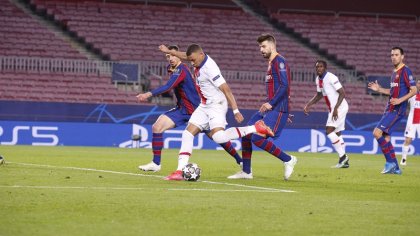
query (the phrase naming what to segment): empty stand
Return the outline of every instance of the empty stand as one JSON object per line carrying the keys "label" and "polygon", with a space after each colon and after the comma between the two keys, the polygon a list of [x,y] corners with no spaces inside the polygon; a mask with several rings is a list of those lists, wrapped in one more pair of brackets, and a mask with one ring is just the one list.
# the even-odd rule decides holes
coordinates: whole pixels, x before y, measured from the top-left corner
{"label": "empty stand", "polygon": [[70,46],[71,45],[58,37],[49,29],[42,25],[37,21],[12,4],[7,0],[0,0],[0,55],[7,56],[20,56],[37,57],[60,58],[85,59],[86,57]]}
{"label": "empty stand", "polygon": [[409,18],[405,19],[397,18],[378,18],[371,16],[332,15],[310,14],[286,13],[276,13],[271,15],[285,24],[313,42],[319,44],[321,48],[328,50],[329,53],[334,54],[340,59],[345,60],[347,64],[355,66],[357,70],[365,72],[368,75],[389,75],[393,69],[390,59],[390,52],[392,47],[399,46],[405,50],[405,60],[408,66],[412,69],[414,73],[420,71],[420,23],[413,19]]}
{"label": "empty stand", "polygon": [[[74,31],[105,53],[110,55],[112,60],[133,60],[160,61],[164,59],[162,54],[157,50],[158,44],[179,44],[184,51],[189,43],[198,43],[202,45],[206,52],[218,62],[221,69],[228,70],[255,71],[264,71],[266,67],[266,61],[261,57],[256,40],[257,36],[264,32],[275,32],[275,30],[252,16],[238,9],[187,8],[175,6],[119,4],[117,3],[85,2],[43,1],[37,0],[38,7],[45,8],[59,20],[66,23],[70,30]],[[279,50],[288,60],[292,68],[310,67],[318,56],[308,49],[300,45],[282,34],[274,33],[278,41]]]}

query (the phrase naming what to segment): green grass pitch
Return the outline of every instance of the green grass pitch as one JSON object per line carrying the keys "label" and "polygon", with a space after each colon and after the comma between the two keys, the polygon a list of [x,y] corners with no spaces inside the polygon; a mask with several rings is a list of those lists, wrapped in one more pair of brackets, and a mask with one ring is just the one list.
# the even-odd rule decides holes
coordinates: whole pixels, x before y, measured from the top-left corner
{"label": "green grass pitch", "polygon": [[259,151],[253,153],[253,180],[227,180],[227,176],[239,170],[233,159],[223,151],[195,150],[190,161],[198,163],[203,170],[200,182],[179,182],[165,181],[161,179],[176,168],[178,150],[163,150],[162,171],[157,173],[138,172],[137,166],[151,161],[151,149],[139,149],[67,147],[0,146],[0,154],[5,157],[6,163],[0,166],[0,235],[360,235],[420,235],[420,158],[410,158],[401,176],[380,174],[385,160],[381,155],[366,155],[350,154],[350,169],[331,169],[337,160],[336,154],[294,153],[299,158],[294,173],[289,181],[282,180],[283,164],[277,159]]}

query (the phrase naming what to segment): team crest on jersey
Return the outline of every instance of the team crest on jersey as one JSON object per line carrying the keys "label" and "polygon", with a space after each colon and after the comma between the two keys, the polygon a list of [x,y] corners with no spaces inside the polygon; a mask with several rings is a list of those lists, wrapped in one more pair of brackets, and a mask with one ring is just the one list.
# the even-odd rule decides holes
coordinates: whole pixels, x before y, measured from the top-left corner
{"label": "team crest on jersey", "polygon": [[279,65],[280,69],[284,69],[285,67],[285,65],[282,61]]}

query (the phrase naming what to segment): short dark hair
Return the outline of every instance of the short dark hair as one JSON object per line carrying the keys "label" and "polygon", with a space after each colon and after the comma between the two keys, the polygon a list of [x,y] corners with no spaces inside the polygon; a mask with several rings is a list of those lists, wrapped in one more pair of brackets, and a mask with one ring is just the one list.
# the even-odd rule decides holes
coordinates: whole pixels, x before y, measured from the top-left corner
{"label": "short dark hair", "polygon": [[193,53],[195,52],[202,51],[202,49],[200,45],[196,44],[192,44],[188,46],[186,53],[187,56],[189,56]]}
{"label": "short dark hair", "polygon": [[262,34],[257,38],[257,42],[260,43],[264,42],[265,41],[274,42],[272,43],[276,44],[276,40],[273,35],[269,34]]}
{"label": "short dark hair", "polygon": [[404,56],[404,51],[401,47],[395,46],[397,47],[393,47],[392,50],[399,50],[402,56],[403,54]]}
{"label": "short dark hair", "polygon": [[172,50],[179,51],[179,47],[176,45],[171,45],[167,47],[169,48],[167,49]]}
{"label": "short dark hair", "polygon": [[323,64],[324,67],[327,68],[327,62],[325,60],[319,59],[318,59],[315,64],[315,65],[319,63]]}

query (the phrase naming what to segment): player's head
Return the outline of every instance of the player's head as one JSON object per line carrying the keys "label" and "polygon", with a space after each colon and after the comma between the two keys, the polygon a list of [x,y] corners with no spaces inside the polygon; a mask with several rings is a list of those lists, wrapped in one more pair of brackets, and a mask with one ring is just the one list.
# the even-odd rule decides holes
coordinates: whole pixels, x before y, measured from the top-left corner
{"label": "player's head", "polygon": [[261,34],[257,39],[258,45],[259,43],[260,51],[261,53],[264,58],[269,59],[273,53],[276,53],[276,42],[275,37],[269,34]]}
{"label": "player's head", "polygon": [[327,62],[324,60],[317,60],[315,64],[316,72],[318,76],[320,76],[324,74],[327,68]]}
{"label": "player's head", "polygon": [[204,51],[202,49],[200,45],[196,44],[192,44],[188,46],[186,53],[188,59],[194,67],[199,67],[203,61],[205,57]]}
{"label": "player's head", "polygon": [[[178,66],[178,65],[181,61],[181,59],[175,56],[170,54],[166,54],[166,58],[171,67],[175,67]],[[178,51],[179,49],[179,47],[175,45],[172,45],[168,46],[169,51],[170,50],[173,50]]]}
{"label": "player's head", "polygon": [[391,58],[392,64],[396,67],[398,67],[402,62],[404,58],[404,50],[400,47],[393,47],[391,50]]}

